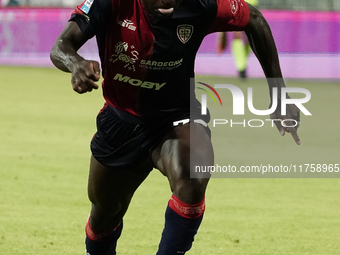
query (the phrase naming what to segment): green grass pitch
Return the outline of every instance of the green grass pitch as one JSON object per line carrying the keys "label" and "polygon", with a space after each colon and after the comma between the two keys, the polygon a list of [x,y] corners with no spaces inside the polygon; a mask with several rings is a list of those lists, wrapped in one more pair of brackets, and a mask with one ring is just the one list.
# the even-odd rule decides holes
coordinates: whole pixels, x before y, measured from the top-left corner
{"label": "green grass pitch", "polygon": [[[0,254],[9,255],[71,255],[84,254],[84,227],[90,208],[86,193],[89,157],[89,142],[95,131],[95,118],[103,103],[101,90],[79,96],[71,88],[69,75],[53,69],[0,67],[1,80],[0,87]],[[206,198],[207,207],[204,219],[189,255],[225,254],[236,255],[252,254],[261,255],[286,255],[339,254],[340,246],[340,205],[339,201],[340,179],[322,178],[213,178],[209,185]],[[217,163],[239,165],[270,164],[303,164],[307,163],[340,164],[339,154],[340,134],[339,105],[340,83],[287,81],[289,87],[303,87],[311,91],[313,99],[305,105],[314,116],[303,116],[299,133],[303,145],[297,146],[289,135],[281,137],[275,128],[231,128],[227,126],[212,128]],[[136,193],[125,219],[125,227],[118,245],[118,254],[135,255],[155,254],[164,222],[164,212],[170,193],[167,181],[160,173],[154,170]],[[244,88],[257,85],[255,99],[260,108],[269,104],[267,88],[263,81],[251,78],[244,84],[233,78],[223,78],[226,83],[237,85]],[[212,85],[222,80],[217,77],[200,77],[203,81]],[[225,115],[220,107],[217,112],[218,117]]]}

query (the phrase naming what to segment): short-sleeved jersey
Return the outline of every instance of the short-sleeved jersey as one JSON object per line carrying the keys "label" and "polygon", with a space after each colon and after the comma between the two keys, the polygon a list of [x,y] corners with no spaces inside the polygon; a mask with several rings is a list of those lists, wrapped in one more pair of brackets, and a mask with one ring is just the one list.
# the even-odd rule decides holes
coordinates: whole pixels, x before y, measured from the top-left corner
{"label": "short-sleeved jersey", "polygon": [[147,13],[141,0],[87,0],[76,8],[70,20],[76,22],[84,34],[89,38],[96,36],[104,79],[103,84],[103,94],[106,102],[116,108],[130,113],[137,116],[146,117],[158,116],[174,111],[188,111],[190,107],[190,100],[194,93],[194,84],[190,81],[194,76],[194,67],[195,57],[202,41],[207,34],[219,31],[226,31],[241,30],[247,25],[249,18],[249,11],[246,3],[242,0],[184,0],[181,5],[173,14],[171,18],[165,19],[157,19]]}

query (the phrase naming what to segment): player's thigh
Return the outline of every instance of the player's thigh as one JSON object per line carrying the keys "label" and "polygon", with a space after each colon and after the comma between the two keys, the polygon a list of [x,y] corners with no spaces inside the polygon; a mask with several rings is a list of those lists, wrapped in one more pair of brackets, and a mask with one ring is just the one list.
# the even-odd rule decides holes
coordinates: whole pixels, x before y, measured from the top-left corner
{"label": "player's thigh", "polygon": [[91,160],[89,176],[88,187],[88,192],[89,198],[93,205],[100,209],[105,210],[112,213],[116,213],[122,209],[126,209],[134,193],[138,187],[145,179],[148,175],[150,171],[136,171],[120,170],[110,169],[106,167],[100,163],[91,155]]}
{"label": "player's thigh", "polygon": [[181,126],[177,126],[168,133],[152,153],[152,159],[157,169],[159,169],[169,180],[171,189],[175,194],[188,201],[195,200],[200,200],[204,194],[207,185],[209,180],[210,174],[207,173],[193,176],[196,166],[210,166],[214,164],[214,158],[213,149],[210,137],[205,127],[200,124],[191,123]]}

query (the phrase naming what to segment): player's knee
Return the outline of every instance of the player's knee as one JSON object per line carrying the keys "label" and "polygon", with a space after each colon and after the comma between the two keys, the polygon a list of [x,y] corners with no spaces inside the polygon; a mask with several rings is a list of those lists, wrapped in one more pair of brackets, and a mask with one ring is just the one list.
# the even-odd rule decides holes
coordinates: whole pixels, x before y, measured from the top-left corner
{"label": "player's knee", "polygon": [[92,193],[92,195],[90,192],[89,197],[90,202],[91,200],[92,206],[92,211],[95,211],[97,215],[98,214],[115,214],[119,212],[122,206],[120,202],[118,201],[112,201],[111,199],[107,199],[103,196],[97,196]]}
{"label": "player's knee", "polygon": [[100,217],[108,218],[113,217],[119,214],[120,214],[123,209],[124,206],[120,203],[116,202],[118,203],[100,203],[92,204],[92,210],[94,215],[98,215]]}
{"label": "player's knee", "polygon": [[123,198],[118,196],[115,198],[111,197],[107,195],[101,195],[103,196],[98,196],[94,197],[89,196],[90,200],[92,203],[92,210],[91,214],[93,215],[97,215],[100,217],[108,218],[112,217],[116,217],[118,215],[124,215],[128,207],[129,203],[131,199],[131,195]]}
{"label": "player's knee", "polygon": [[171,170],[171,174],[169,180],[174,194],[185,203],[191,204],[200,202],[204,197],[206,188],[210,177],[210,173],[203,173],[198,176],[195,172],[195,166],[209,165],[213,165],[213,155],[211,155],[204,150],[198,147],[190,147],[190,154],[181,156],[176,168]]}
{"label": "player's knee", "polygon": [[121,220],[124,214],[125,213],[121,213],[121,207],[117,205],[113,207],[101,206],[92,205],[91,216],[90,214],[91,224],[91,228],[95,233],[99,233],[108,231],[114,228]]}
{"label": "player's knee", "polygon": [[177,197],[182,201],[188,204],[194,204],[199,202],[203,200],[208,182],[209,179],[205,178],[197,178],[193,179],[188,178],[190,179],[180,179],[176,181],[173,185],[173,194]]}

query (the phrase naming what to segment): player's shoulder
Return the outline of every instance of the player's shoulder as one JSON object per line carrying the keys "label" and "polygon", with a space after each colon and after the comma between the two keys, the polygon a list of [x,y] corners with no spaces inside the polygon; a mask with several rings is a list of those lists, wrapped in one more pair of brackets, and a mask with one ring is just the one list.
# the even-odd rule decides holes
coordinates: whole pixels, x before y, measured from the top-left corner
{"label": "player's shoulder", "polygon": [[81,14],[81,12],[85,14],[96,13],[100,13],[105,12],[111,9],[112,5],[112,0],[84,0],[82,4],[76,7],[81,11],[76,13]]}

